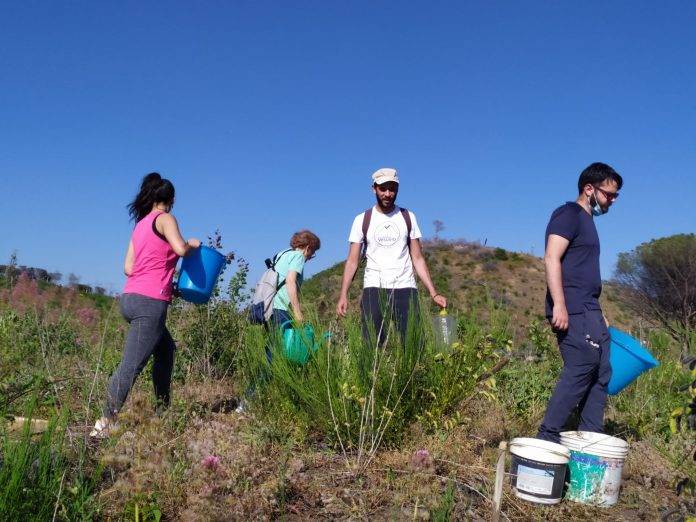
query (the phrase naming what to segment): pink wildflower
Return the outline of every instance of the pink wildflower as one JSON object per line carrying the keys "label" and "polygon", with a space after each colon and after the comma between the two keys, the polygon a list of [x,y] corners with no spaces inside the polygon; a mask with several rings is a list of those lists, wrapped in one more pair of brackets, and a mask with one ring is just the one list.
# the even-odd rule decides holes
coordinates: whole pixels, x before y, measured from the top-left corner
{"label": "pink wildflower", "polygon": [[214,455],[209,455],[202,459],[201,464],[205,469],[209,470],[214,471],[218,469],[220,464],[220,458]]}
{"label": "pink wildflower", "polygon": [[411,460],[411,464],[413,468],[418,469],[428,469],[433,467],[433,460],[428,450],[426,449],[418,449],[413,455]]}
{"label": "pink wildflower", "polygon": [[91,307],[86,307],[76,310],[75,314],[77,318],[80,323],[86,326],[91,326],[97,321],[98,315],[97,310]]}

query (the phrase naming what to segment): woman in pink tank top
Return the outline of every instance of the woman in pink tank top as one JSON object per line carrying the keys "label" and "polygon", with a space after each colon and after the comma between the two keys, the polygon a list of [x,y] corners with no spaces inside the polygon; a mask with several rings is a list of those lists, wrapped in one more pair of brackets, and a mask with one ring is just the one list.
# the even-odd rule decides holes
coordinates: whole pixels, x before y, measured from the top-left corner
{"label": "woman in pink tank top", "polygon": [[158,408],[166,408],[170,400],[170,387],[174,358],[175,344],[166,326],[167,309],[173,294],[172,281],[178,259],[200,246],[200,241],[194,238],[184,241],[176,220],[170,213],[174,203],[175,193],[173,184],[156,173],[149,173],[143,180],[138,194],[128,207],[131,218],[136,222],[127,251],[124,268],[127,279],[120,301],[121,313],[130,324],[122,360],[109,381],[103,415],[95,424],[91,436],[106,436],[125,401],[135,380],[151,356],[153,357],[152,376]]}

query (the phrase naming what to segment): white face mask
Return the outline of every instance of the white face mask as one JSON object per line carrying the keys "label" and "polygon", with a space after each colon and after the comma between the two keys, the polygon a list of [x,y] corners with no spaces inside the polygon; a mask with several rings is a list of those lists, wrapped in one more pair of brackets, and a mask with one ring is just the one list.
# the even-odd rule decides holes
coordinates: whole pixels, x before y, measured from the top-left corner
{"label": "white face mask", "polygon": [[[601,216],[607,212],[599,205],[596,196],[594,192],[588,198],[588,203],[591,208],[591,212],[593,216]],[[592,203],[592,199],[594,199],[594,206]]]}

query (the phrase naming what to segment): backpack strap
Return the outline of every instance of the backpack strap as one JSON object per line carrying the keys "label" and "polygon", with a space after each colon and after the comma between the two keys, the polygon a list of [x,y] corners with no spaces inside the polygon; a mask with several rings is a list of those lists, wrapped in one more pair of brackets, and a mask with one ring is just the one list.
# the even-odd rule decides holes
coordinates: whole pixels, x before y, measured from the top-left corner
{"label": "backpack strap", "polygon": [[[362,257],[366,257],[367,241],[367,234],[371,220],[373,208],[372,206],[370,209],[366,210],[363,216],[362,229],[362,233],[363,237],[362,242]],[[412,229],[412,224],[409,212],[406,208],[400,207],[400,212],[406,224],[407,232],[407,238],[406,236],[407,245],[410,245],[410,236]]]}
{"label": "backpack strap", "polygon": [[410,236],[412,229],[412,224],[409,212],[406,208],[400,208],[400,211],[405,221],[407,229],[407,246],[410,246]]}
{"label": "backpack strap", "polygon": [[362,226],[362,248],[361,257],[364,258],[366,257],[367,245],[367,234],[371,220],[372,212],[374,207],[371,207],[364,212]]}
{"label": "backpack strap", "polygon": [[[273,258],[270,268],[274,270],[277,263],[283,255],[294,250],[291,248],[286,250],[281,253],[277,254]],[[286,279],[287,278],[283,278],[283,281],[278,284],[276,289],[276,293],[285,285]]]}

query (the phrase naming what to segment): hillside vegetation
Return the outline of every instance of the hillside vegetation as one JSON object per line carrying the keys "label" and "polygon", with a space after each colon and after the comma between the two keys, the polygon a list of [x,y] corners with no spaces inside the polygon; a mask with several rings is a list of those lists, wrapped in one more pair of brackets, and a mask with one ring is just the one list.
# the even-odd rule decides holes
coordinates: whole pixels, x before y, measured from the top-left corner
{"label": "hillside vegetation", "polygon": [[[177,343],[172,406],[160,414],[155,413],[148,366],[140,377],[119,418],[119,428],[106,440],[96,443],[86,436],[104,401],[106,381],[120,360],[127,326],[118,313],[118,299],[96,296],[20,277],[10,284],[0,278],[0,483],[0,520],[336,520],[490,520],[498,443],[535,432],[561,366],[553,335],[540,317],[545,290],[540,259],[470,244],[427,243],[425,252],[439,289],[449,295],[457,322],[457,343],[445,350],[434,341],[427,299],[421,302],[423,313],[404,346],[392,335],[383,351],[364,346],[356,313],[360,274],[353,285],[352,315],[340,322],[333,315],[342,267],[338,265],[308,280],[302,290],[316,332],[331,332],[305,366],[292,363],[284,355],[279,339],[271,339],[272,363],[266,363],[264,328],[250,325],[242,311],[246,270],[242,264],[227,287],[205,307],[175,301],[167,323]],[[660,329],[635,330],[662,363],[608,403],[607,431],[631,442],[619,505],[607,510],[566,502],[554,507],[539,507],[516,498],[505,480],[503,520],[685,520],[696,515],[694,433],[672,413],[687,403],[690,377],[678,360],[679,347]],[[611,321],[631,327],[630,317],[612,301],[609,288],[606,304]],[[244,414],[234,413],[240,397],[246,395],[250,406]]]}
{"label": "hillside vegetation", "polygon": [[[474,242],[431,240],[423,242],[424,252],[433,281],[439,292],[447,296],[453,310],[486,310],[486,303],[491,301],[508,312],[516,339],[522,341],[526,334],[527,327],[533,320],[543,320],[546,286],[543,259],[527,254],[507,251],[501,248],[487,247]],[[340,262],[308,279],[302,287],[302,295],[309,303],[315,303],[320,315],[330,317],[334,312],[340,289],[344,262]],[[607,283],[603,287],[602,304],[604,312],[611,324],[629,330],[637,327],[640,321],[634,317],[617,301],[618,295],[613,286]],[[363,261],[351,287],[350,298],[353,306],[357,308],[362,284]],[[435,311],[431,304],[431,313]],[[421,293],[426,294],[421,286]]]}

